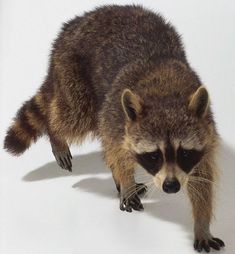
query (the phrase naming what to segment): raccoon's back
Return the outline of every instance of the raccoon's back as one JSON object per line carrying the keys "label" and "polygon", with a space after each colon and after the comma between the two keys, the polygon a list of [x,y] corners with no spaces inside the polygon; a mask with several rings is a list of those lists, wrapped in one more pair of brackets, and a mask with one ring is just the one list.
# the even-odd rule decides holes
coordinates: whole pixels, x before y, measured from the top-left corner
{"label": "raccoon's back", "polygon": [[62,33],[63,40],[57,40],[61,43],[62,47],[67,49],[72,46],[76,54],[83,57],[87,73],[91,74],[90,77],[94,84],[111,84],[113,80],[122,67],[132,62],[137,59],[147,59],[152,55],[177,58],[184,60],[185,56],[181,41],[175,29],[159,15],[140,6],[129,5],[125,6],[112,5],[99,8],[71,21],[64,26],[64,33]]}
{"label": "raccoon's back", "polygon": [[[104,101],[105,96],[112,88],[113,81],[117,76],[121,69],[128,69],[124,67],[133,63],[138,59],[145,62],[153,56],[155,60],[163,57],[176,58],[182,61],[186,61],[180,38],[174,28],[159,15],[140,6],[129,5],[125,6],[112,5],[110,6],[100,7],[93,11],[86,13],[82,17],[77,17],[64,25],[62,31],[54,44],[52,55],[52,65],[57,66],[63,66],[64,62],[73,67],[71,60],[75,62],[74,67],[79,69],[79,79],[84,81],[84,85],[89,87],[97,101],[97,109],[99,109]],[[62,64],[59,64],[64,57],[67,57]]]}
{"label": "raccoon's back", "polygon": [[167,56],[171,57],[184,58],[184,51],[182,47],[180,38],[174,28],[159,15],[147,10],[140,6],[118,6],[114,5],[99,8],[85,15],[80,29],[82,37],[82,41],[81,44],[83,49],[87,48],[92,49],[94,58],[92,59],[91,63],[94,69],[99,65],[99,72],[106,78],[104,79],[110,84],[121,68],[136,59],[144,59],[148,58],[153,54],[166,57]]}

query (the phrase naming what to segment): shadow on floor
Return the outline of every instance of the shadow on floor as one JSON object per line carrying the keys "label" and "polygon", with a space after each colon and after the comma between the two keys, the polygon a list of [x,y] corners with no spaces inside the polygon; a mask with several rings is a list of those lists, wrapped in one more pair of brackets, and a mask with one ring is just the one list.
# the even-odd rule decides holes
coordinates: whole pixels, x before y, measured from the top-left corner
{"label": "shadow on floor", "polygon": [[76,175],[93,174],[108,173],[109,171],[105,166],[104,162],[102,160],[102,153],[100,152],[94,152],[92,153],[78,156],[74,156],[72,160],[73,166],[73,172],[71,173],[67,171],[60,168],[55,161],[46,164],[41,167],[34,170],[30,172],[26,175],[23,178],[24,181],[37,181],[56,178],[61,177],[67,177],[72,175]]}
{"label": "shadow on floor", "polygon": [[[227,249],[234,250],[235,246],[234,238],[235,234],[235,182],[235,172],[234,168],[235,162],[235,152],[232,148],[223,143],[219,160],[219,165],[221,169],[221,177],[219,194],[220,198],[217,210],[218,210],[217,215],[221,221],[217,221],[216,231],[215,235],[222,238],[227,244]],[[102,159],[101,151],[85,155],[77,156],[73,159],[73,170],[72,175],[89,175],[89,177],[81,180],[72,186],[74,188],[107,198],[116,198],[117,194],[113,180]],[[145,205],[145,212],[154,217],[181,225],[192,239],[192,231],[192,224],[190,207],[183,193],[172,195],[163,194],[165,193],[158,191],[154,196],[159,202],[147,202]],[[25,181],[37,181],[62,177],[66,177],[71,176],[71,173],[60,169],[55,162],[51,162],[37,169],[30,172],[22,178]],[[107,173],[107,178],[101,178],[98,176],[102,173]],[[90,176],[94,174],[94,178]]]}

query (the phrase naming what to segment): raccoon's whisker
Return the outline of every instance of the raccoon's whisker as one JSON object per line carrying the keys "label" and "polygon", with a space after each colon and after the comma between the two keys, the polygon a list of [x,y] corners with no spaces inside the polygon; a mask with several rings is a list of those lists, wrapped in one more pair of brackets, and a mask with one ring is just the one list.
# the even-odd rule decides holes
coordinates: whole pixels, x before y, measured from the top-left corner
{"label": "raccoon's whisker", "polygon": [[[198,186],[200,188],[195,187],[195,183],[191,184],[190,184],[189,188],[190,188],[197,192],[203,199],[204,200],[205,200],[204,196],[208,196],[206,195],[210,194],[210,190],[211,192],[210,188],[203,187],[202,189],[202,187]],[[203,189],[203,193],[201,190]]]}
{"label": "raccoon's whisker", "polygon": [[143,197],[144,198],[146,198],[147,194],[148,196],[149,194],[150,193],[152,188],[155,187],[154,182],[152,181],[149,182],[144,184],[148,187],[146,192]]}
{"label": "raccoon's whisker", "polygon": [[137,186],[136,188],[136,183],[135,182],[127,188],[124,190],[127,192],[134,190],[136,190]]}
{"label": "raccoon's whisker", "polygon": [[150,179],[135,179],[137,180],[136,183],[141,184],[139,183],[144,184],[146,185],[147,182],[148,184],[149,180]]}
{"label": "raccoon's whisker", "polygon": [[148,188],[146,192],[143,197],[143,199],[147,197],[153,188],[155,188],[155,184],[154,183],[153,180],[150,181],[147,183],[144,184],[147,185]]}
{"label": "raccoon's whisker", "polygon": [[130,198],[135,194],[137,193],[136,189],[130,192],[128,192],[128,194],[125,198],[125,199],[129,199]]}
{"label": "raccoon's whisker", "polygon": [[135,174],[136,179],[137,178],[142,177],[146,178],[150,178],[151,176],[145,173],[137,173],[139,174]]}
{"label": "raccoon's whisker", "polygon": [[152,176],[148,176],[143,174],[144,175],[135,175],[135,179],[136,177],[137,179],[141,177],[142,178],[148,179]]}
{"label": "raccoon's whisker", "polygon": [[197,189],[196,189],[188,183],[188,188],[189,190],[194,192],[198,200],[204,200],[204,198],[202,198],[200,194],[199,194]]}
{"label": "raccoon's whisker", "polygon": [[188,137],[188,138],[185,143],[185,144],[189,144],[190,145],[195,138],[196,136],[197,138],[197,134],[196,133],[192,133],[190,137]]}
{"label": "raccoon's whisker", "polygon": [[189,175],[190,176],[198,176],[194,174],[199,174],[199,176],[211,176],[211,173],[207,172],[203,170],[197,169],[194,170],[196,171],[192,171]]}
{"label": "raccoon's whisker", "polygon": [[204,202],[205,204],[206,202],[206,201],[204,197],[203,197],[201,192],[199,192],[199,191],[196,187],[189,183],[188,184],[189,189],[190,189],[196,194],[199,199],[200,200]]}
{"label": "raccoon's whisker", "polygon": [[206,179],[210,181],[213,181],[213,179],[209,179],[209,178],[205,176],[199,175],[195,176],[197,175],[189,175],[189,178],[199,178]]}
{"label": "raccoon's whisker", "polygon": [[152,183],[151,188],[151,190],[149,194],[149,199],[151,199],[156,190],[156,187],[154,183]]}
{"label": "raccoon's whisker", "polygon": [[[126,190],[127,192],[134,191],[140,188],[140,189],[145,187],[141,186],[136,186],[136,185],[135,181],[133,184],[129,186]],[[146,181],[142,181],[144,182],[142,183],[146,185],[152,182],[152,180],[147,182]]]}
{"label": "raccoon's whisker", "polygon": [[[137,184],[133,185],[128,188],[126,189],[128,190],[126,190],[128,194],[125,198],[128,199],[133,195],[135,194],[140,190],[144,188],[144,186],[137,186],[135,185]],[[147,183],[143,183],[146,185],[150,184],[149,183],[148,181]]]}
{"label": "raccoon's whisker", "polygon": [[213,181],[202,177],[194,176],[190,176],[189,179],[190,177],[189,181],[194,181],[194,182],[198,181],[201,182],[205,182],[213,184],[217,184]]}
{"label": "raccoon's whisker", "polygon": [[198,186],[199,188],[206,184],[208,184],[208,186],[210,185],[214,186],[212,185],[216,185],[216,183],[209,180],[200,178],[196,179],[195,178],[191,178],[190,180],[189,178],[189,183],[191,183]]}
{"label": "raccoon's whisker", "polygon": [[142,176],[139,176],[135,177],[135,181],[136,180],[139,182],[148,182],[153,179],[151,178],[153,177]]}

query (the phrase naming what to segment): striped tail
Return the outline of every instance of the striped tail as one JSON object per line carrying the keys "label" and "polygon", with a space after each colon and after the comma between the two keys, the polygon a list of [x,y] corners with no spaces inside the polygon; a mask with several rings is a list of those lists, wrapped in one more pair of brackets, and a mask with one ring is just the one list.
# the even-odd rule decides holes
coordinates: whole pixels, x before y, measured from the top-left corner
{"label": "striped tail", "polygon": [[18,155],[22,154],[25,150],[29,148],[32,143],[37,141],[38,137],[42,135],[45,129],[45,117],[40,106],[36,103],[37,99],[37,95],[32,98],[24,103],[17,113],[12,125],[8,130],[4,142],[4,148],[9,152],[14,155]]}

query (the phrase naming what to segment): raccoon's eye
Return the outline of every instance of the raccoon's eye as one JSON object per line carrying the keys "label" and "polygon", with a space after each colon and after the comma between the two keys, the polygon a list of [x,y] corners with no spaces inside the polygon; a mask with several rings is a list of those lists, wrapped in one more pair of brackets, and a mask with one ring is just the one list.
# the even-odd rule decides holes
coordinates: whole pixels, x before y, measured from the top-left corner
{"label": "raccoon's eye", "polygon": [[158,172],[162,165],[163,161],[163,156],[161,151],[160,150],[156,150],[158,151],[144,153],[140,154],[137,154],[136,156],[138,163],[146,169],[150,174],[154,175]]}
{"label": "raccoon's eye", "polygon": [[157,160],[159,156],[159,152],[157,151],[155,152],[144,153],[141,155],[143,159],[150,161],[156,161]]}
{"label": "raccoon's eye", "polygon": [[186,158],[189,156],[190,152],[189,150],[183,149],[182,150],[182,156]]}
{"label": "raccoon's eye", "polygon": [[152,153],[151,152],[150,157],[152,160],[157,160],[158,158],[158,154],[156,153]]}
{"label": "raccoon's eye", "polygon": [[194,149],[184,149],[181,147],[180,146],[177,152],[177,162],[178,164],[181,168],[183,170],[187,173],[200,161],[203,155],[203,151],[201,151]]}

